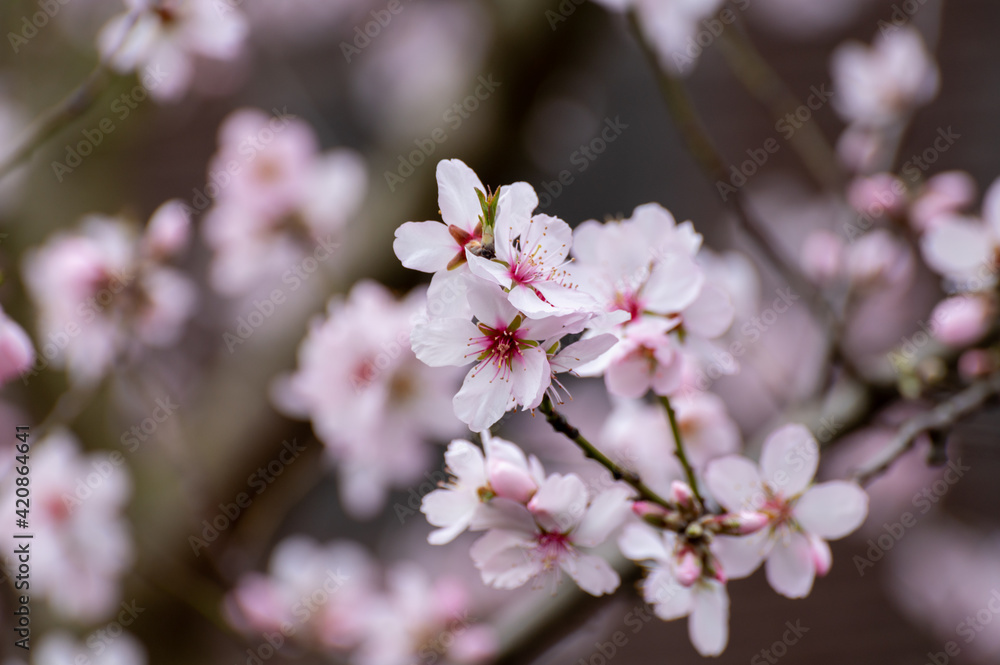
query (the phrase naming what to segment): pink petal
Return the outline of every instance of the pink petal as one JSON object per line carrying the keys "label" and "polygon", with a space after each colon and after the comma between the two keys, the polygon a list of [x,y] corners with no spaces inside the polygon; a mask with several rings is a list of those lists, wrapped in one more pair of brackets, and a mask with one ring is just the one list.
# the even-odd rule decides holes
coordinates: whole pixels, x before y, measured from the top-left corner
{"label": "pink petal", "polygon": [[656,616],[665,621],[673,620],[687,615],[691,610],[693,602],[693,589],[680,585],[672,573],[669,567],[658,566],[650,571],[642,584],[643,597],[646,602],[653,605]]}
{"label": "pink petal", "polygon": [[689,620],[689,636],[693,645],[702,656],[718,656],[725,648],[728,641],[729,599],[725,586],[717,581],[706,581],[699,584],[694,590],[692,607]]}
{"label": "pink petal", "polygon": [[605,373],[605,379],[609,392],[622,397],[633,398],[640,398],[649,390],[651,383],[651,374],[649,360],[638,353],[631,353],[623,358],[611,362]]}
{"label": "pink petal", "polygon": [[618,539],[618,546],[624,556],[635,561],[651,560],[663,563],[668,562],[673,546],[672,542],[668,544],[664,539],[663,533],[644,523],[632,523],[625,527]]}
{"label": "pink petal", "polygon": [[579,340],[559,351],[549,362],[554,372],[568,372],[603,355],[618,343],[618,339],[614,334],[607,333]]}
{"label": "pink petal", "polygon": [[710,339],[717,337],[725,332],[732,324],[735,310],[728,294],[719,287],[712,285],[706,285],[692,304],[683,311],[683,324],[686,331],[698,336]]}
{"label": "pink petal", "polygon": [[472,232],[482,214],[482,208],[475,189],[486,193],[486,189],[476,174],[459,159],[439,161],[436,174],[439,191],[439,207],[445,225],[454,225],[467,232]]}
{"label": "pink petal", "polygon": [[803,425],[791,424],[778,429],[769,435],[763,446],[760,463],[762,480],[770,484],[772,488],[787,497],[795,496],[807,488],[815,475],[819,459],[819,448],[811,433]]}
{"label": "pink petal", "polygon": [[446,225],[435,221],[407,222],[396,229],[393,249],[403,266],[410,269],[431,273],[445,270],[448,264],[462,248],[450,234]]}
{"label": "pink petal", "polygon": [[458,492],[442,489],[437,489],[424,496],[421,502],[421,511],[431,525],[442,527],[432,532],[428,537],[428,542],[433,545],[442,545],[450,542],[468,527],[478,505],[478,499],[474,494]]}
{"label": "pink petal", "polygon": [[424,324],[415,326],[411,334],[411,345],[414,353],[419,360],[432,367],[453,366],[462,366],[474,361],[479,352],[479,347],[472,345],[472,341],[480,339],[483,335],[473,323],[463,319],[442,318],[444,319],[433,319]]}
{"label": "pink petal", "polygon": [[717,536],[712,544],[712,550],[728,579],[738,579],[746,577],[753,573],[763,562],[772,544],[771,535],[768,530],[762,530],[747,536]]}
{"label": "pink petal", "polygon": [[977,267],[986,263],[989,259],[991,250],[995,244],[987,227],[977,222],[961,218],[953,218],[943,222],[924,236],[921,244],[925,259],[930,267],[941,274],[964,276],[975,271]]}
{"label": "pink petal", "polygon": [[806,531],[827,540],[834,540],[845,536],[860,527],[867,515],[868,507],[868,494],[855,483],[844,481],[831,481],[814,486],[805,492],[794,507],[794,517]]}
{"label": "pink petal", "polygon": [[506,289],[511,288],[512,280],[509,268],[496,261],[485,258],[474,254],[470,251],[466,250],[466,257],[470,271],[476,276],[489,282],[495,283],[500,286]]}
{"label": "pink petal", "polygon": [[561,560],[561,568],[575,581],[582,590],[594,596],[599,596],[611,593],[617,589],[620,583],[620,578],[617,572],[602,558],[595,555],[582,554],[575,556],[568,556]]}
{"label": "pink petal", "polygon": [[518,532],[494,530],[489,532],[472,545],[470,552],[473,562],[480,571],[485,584],[501,589],[513,589],[521,586],[534,576],[535,568],[526,550],[533,546],[533,538]]}
{"label": "pink petal", "polygon": [[512,386],[510,381],[499,376],[492,365],[481,364],[472,369],[464,379],[462,387],[452,400],[456,417],[468,424],[472,431],[479,432],[486,430],[498,421],[506,411],[516,406],[512,394]]}
{"label": "pink petal", "polygon": [[545,351],[539,347],[530,347],[522,350],[520,360],[513,363],[511,369],[512,393],[517,403],[532,408],[537,405],[551,381],[551,371]]}
{"label": "pink petal", "polygon": [[630,498],[635,493],[631,490],[623,487],[615,487],[601,493],[594,497],[582,520],[573,533],[573,542],[584,547],[595,547],[605,541],[611,533],[622,525],[631,512]]}
{"label": "pink petal", "polygon": [[785,533],[775,543],[767,559],[765,569],[768,582],[775,591],[789,598],[801,598],[807,596],[811,590],[815,574],[812,548],[807,537],[800,533]]}
{"label": "pink petal", "polygon": [[753,510],[759,508],[764,502],[761,480],[757,465],[745,457],[735,455],[731,455],[711,461],[705,472],[705,484],[717,502],[730,512],[737,512],[741,510]]}
{"label": "pink petal", "polygon": [[483,453],[479,447],[466,440],[456,439],[449,444],[444,456],[448,471],[457,478],[461,485],[471,487],[480,487],[486,484],[485,463]]}
{"label": "pink petal", "polygon": [[588,492],[582,480],[575,474],[562,475],[557,473],[551,475],[539,489],[527,506],[545,531],[563,533],[568,532],[580,523],[587,509],[588,501]]}
{"label": "pink petal", "polygon": [[704,282],[704,274],[687,253],[680,249],[671,248],[654,266],[641,294],[647,309],[662,314],[672,314],[680,312],[692,304],[698,296]]}

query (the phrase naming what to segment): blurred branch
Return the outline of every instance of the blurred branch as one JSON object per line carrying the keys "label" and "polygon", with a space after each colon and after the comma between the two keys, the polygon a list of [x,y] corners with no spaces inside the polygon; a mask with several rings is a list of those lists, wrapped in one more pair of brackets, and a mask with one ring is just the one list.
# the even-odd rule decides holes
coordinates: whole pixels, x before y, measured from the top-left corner
{"label": "blurred branch", "polygon": [[[730,69],[746,90],[768,109],[773,119],[778,122],[790,115],[795,115],[796,111],[804,105],[790,90],[746,35],[736,29],[728,29],[721,32],[720,47]],[[808,121],[796,126],[796,132],[787,140],[819,185],[836,192],[842,185],[843,175],[837,167],[838,160],[834,151],[814,123]]]}
{"label": "blurred branch", "polygon": [[109,80],[109,63],[121,49],[142,11],[135,10],[129,14],[124,26],[120,43],[100,60],[83,82],[58,103],[42,113],[41,117],[26,130],[24,137],[17,146],[0,164],[0,180],[4,177],[24,160],[28,158],[49,139],[88,111],[107,88]]}
{"label": "blurred branch", "polygon": [[[629,10],[628,18],[634,34],[657,77],[665,102],[690,152],[710,180],[725,182],[727,178],[725,163],[713,143],[707,130],[698,117],[681,81],[664,70],[653,47],[644,38],[639,19],[634,10]],[[759,223],[749,212],[742,191],[738,191],[726,199],[735,214],[740,227],[771,264],[783,277],[791,288],[804,296],[815,316],[832,331],[840,331],[840,324],[838,317],[821,291],[812,284],[791,261],[786,260],[776,249],[774,241],[768,235],[763,224]],[[841,346],[840,335],[833,334],[831,343],[835,349],[835,355],[847,371],[856,377],[864,376]]]}
{"label": "blurred branch", "polygon": [[911,449],[918,437],[922,434],[943,429],[954,425],[962,418],[978,410],[991,398],[1000,394],[1000,373],[995,373],[959,392],[933,408],[905,422],[891,442],[876,456],[854,474],[854,480],[864,485],[887,470],[895,460]]}
{"label": "blurred branch", "polygon": [[563,434],[577,444],[586,456],[596,461],[608,469],[616,480],[621,480],[632,486],[643,499],[653,502],[666,508],[672,508],[671,504],[664,499],[643,483],[636,473],[622,468],[605,455],[585,438],[580,434],[579,430],[571,425],[564,416],[556,411],[547,394],[538,408],[541,413],[545,415],[547,420],[554,430]]}

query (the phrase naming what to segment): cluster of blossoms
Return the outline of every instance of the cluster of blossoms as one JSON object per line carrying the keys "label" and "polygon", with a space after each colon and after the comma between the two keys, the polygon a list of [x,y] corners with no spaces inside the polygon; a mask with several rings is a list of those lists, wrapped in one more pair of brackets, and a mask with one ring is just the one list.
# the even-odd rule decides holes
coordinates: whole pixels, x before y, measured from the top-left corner
{"label": "cluster of blossoms", "polygon": [[197,294],[195,285],[183,272],[166,264],[186,247],[190,233],[190,218],[183,203],[172,199],[155,211],[142,235],[138,237],[131,222],[122,218],[92,215],[82,219],[80,231],[56,233],[43,246],[29,252],[23,262],[24,281],[39,313],[39,355],[31,370],[31,375],[50,364],[66,368],[72,382],[87,384],[99,379],[121,355],[149,347],[168,347],[177,341],[196,306]]}
{"label": "cluster of blossoms", "polygon": [[278,379],[272,391],[273,401],[288,415],[311,419],[316,436],[325,443],[329,458],[337,464],[340,480],[339,487],[345,507],[354,517],[369,518],[378,513],[390,488],[411,486],[430,467],[433,458],[426,441],[444,441],[460,433],[461,423],[447,416],[458,377],[455,373],[436,371],[419,362],[410,348],[409,339],[414,322],[422,319],[426,291],[418,288],[403,301],[396,301],[386,288],[374,282],[357,282],[346,299],[336,298],[329,303],[327,316],[314,319],[298,351],[299,370],[292,375]]}
{"label": "cluster of blossoms", "polygon": [[[55,614],[64,620],[91,623],[104,619],[116,609],[121,598],[121,576],[132,566],[133,548],[129,526],[123,516],[123,510],[131,492],[131,480],[126,470],[111,461],[106,453],[84,454],[75,436],[64,430],[57,430],[31,446],[31,530],[37,540],[45,543],[45,547],[31,550],[31,598],[44,598]],[[8,472],[2,484],[3,509],[13,516],[15,508],[15,479],[21,477]],[[15,525],[11,521],[5,524],[5,537],[11,537]],[[15,560],[10,567],[12,576],[16,568]]]}
{"label": "cluster of blossoms", "polygon": [[[573,370],[584,376],[604,374],[610,392],[626,397],[641,397],[650,389],[664,396],[680,390],[684,349],[696,351],[703,340],[723,334],[732,321],[733,309],[726,292],[706,282],[704,272],[694,260],[702,241],[689,222],[677,226],[669,212],[655,204],[638,207],[630,220],[609,223],[587,222],[574,231],[562,219],[533,213],[539,201],[531,185],[516,182],[489,195],[476,175],[461,161],[447,160],[438,165],[439,205],[444,222],[408,222],[397,229],[394,250],[405,267],[432,273],[429,299],[459,279],[466,303],[413,328],[412,345],[417,357],[432,367],[474,365],[454,401],[456,415],[476,432],[489,428],[513,407],[538,408],[547,392],[555,395],[559,384],[553,375]],[[561,338],[583,332],[583,338],[562,348]]]}
{"label": "cluster of blossoms", "polygon": [[280,543],[272,554],[268,574],[246,574],[226,598],[226,613],[230,623],[244,632],[260,635],[276,650],[288,642],[345,658],[354,665],[393,665],[404,662],[444,662],[462,665],[488,661],[496,649],[496,637],[489,626],[478,624],[472,612],[472,600],[460,581],[446,576],[431,580],[426,571],[411,562],[398,562],[382,572],[362,546],[344,540],[323,545],[306,537],[294,536]]}
{"label": "cluster of blossoms", "polygon": [[206,189],[215,198],[212,208],[204,215],[204,239],[215,253],[210,272],[211,285],[220,293],[232,296],[250,294],[264,282],[280,278],[294,289],[299,278],[290,268],[304,260],[326,260],[337,246],[343,228],[361,207],[367,186],[367,170],[361,157],[352,150],[340,148],[321,153],[315,131],[305,122],[280,110],[271,115],[255,109],[243,109],[233,112],[219,128],[219,149],[211,161]]}
{"label": "cluster of blossoms", "polygon": [[[472,544],[470,554],[486,585],[511,590],[532,581],[553,589],[564,571],[585,591],[596,596],[613,592],[621,584],[604,545],[617,534],[621,554],[648,567],[642,593],[664,621],[690,615],[691,641],[703,655],[720,654],[729,638],[727,580],[749,575],[766,560],[767,578],[777,592],[795,599],[809,594],[815,576],[827,573],[832,559],[826,540],[843,537],[860,526],[867,514],[867,495],[856,484],[838,481],[811,486],[819,461],[818,445],[805,427],[791,424],[773,433],[764,444],[759,466],[738,454],[739,433],[719,399],[689,386],[691,370],[732,323],[735,310],[726,291],[697,262],[702,237],[655,203],[638,207],[628,220],[604,223],[586,221],[574,231],[562,220],[533,213],[538,201],[530,185],[515,183],[490,194],[468,167],[454,159],[438,164],[439,203],[443,222],[410,222],[397,229],[394,250],[405,266],[433,274],[430,299],[459,283],[464,296],[445,317],[429,313],[413,330],[411,341],[415,357],[434,367],[474,364],[453,401],[456,415],[482,436],[483,449],[465,440],[453,440],[444,456],[451,480],[423,498],[421,509],[436,530],[427,538],[431,544],[448,544],[466,529],[487,532]],[[610,469],[623,480],[594,492],[576,473],[547,475],[539,461],[508,441],[492,436],[489,429],[511,408],[537,409],[547,396],[557,400],[555,373],[570,371],[601,377],[619,402],[600,437],[608,452],[630,462]],[[679,419],[669,400],[684,388],[688,396]],[[664,400],[664,411],[638,400],[651,390]],[[562,337],[579,333],[578,340],[562,348]]]}

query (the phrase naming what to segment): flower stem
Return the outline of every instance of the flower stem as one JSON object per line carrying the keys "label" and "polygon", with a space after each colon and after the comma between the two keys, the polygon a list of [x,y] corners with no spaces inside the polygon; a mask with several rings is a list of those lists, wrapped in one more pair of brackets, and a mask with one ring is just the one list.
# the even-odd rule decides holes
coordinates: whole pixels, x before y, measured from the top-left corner
{"label": "flower stem", "polygon": [[539,406],[539,411],[545,415],[548,422],[554,430],[561,433],[573,441],[584,453],[588,457],[596,461],[609,470],[614,478],[626,482],[636,490],[642,499],[655,503],[665,508],[671,509],[675,507],[643,483],[638,474],[621,467],[604,454],[584,437],[580,433],[578,429],[571,425],[563,415],[556,411],[547,394]]}
{"label": "flower stem", "polygon": [[667,396],[661,396],[661,403],[663,404],[669,420],[671,429],[675,442],[675,454],[684,469],[687,481],[700,507],[704,509],[705,504],[703,498],[700,494],[693,468],[688,459],[684,446],[680,429],[675,412]]}

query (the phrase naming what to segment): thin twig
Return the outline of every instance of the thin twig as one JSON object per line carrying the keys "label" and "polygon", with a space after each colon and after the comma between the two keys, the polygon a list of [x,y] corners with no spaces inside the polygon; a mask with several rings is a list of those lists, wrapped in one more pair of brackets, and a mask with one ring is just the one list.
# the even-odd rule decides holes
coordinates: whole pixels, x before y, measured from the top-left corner
{"label": "thin twig", "polygon": [[642,498],[672,510],[675,507],[643,483],[638,474],[621,467],[605,455],[596,447],[580,434],[579,430],[570,424],[564,416],[555,410],[550,398],[546,395],[538,408],[541,413],[545,415],[547,420],[554,430],[563,434],[577,444],[586,456],[596,461],[609,470],[615,479],[624,481],[634,488]]}
{"label": "thin twig", "polygon": [[675,455],[683,468],[689,485],[700,508],[704,509],[705,503],[703,498],[700,493],[692,465],[690,463],[686,454],[678,421],[674,410],[668,396],[661,396],[661,402],[665,409],[668,417],[675,442]]}
{"label": "thin twig", "polygon": [[962,418],[978,410],[991,398],[1000,394],[1000,373],[996,373],[972,385],[929,410],[905,422],[890,443],[865,465],[854,474],[854,479],[862,485],[866,484],[889,468],[894,461],[910,450],[919,436],[925,433],[953,426]]}

